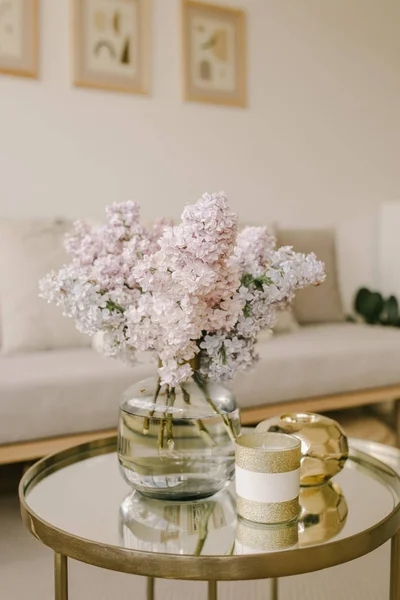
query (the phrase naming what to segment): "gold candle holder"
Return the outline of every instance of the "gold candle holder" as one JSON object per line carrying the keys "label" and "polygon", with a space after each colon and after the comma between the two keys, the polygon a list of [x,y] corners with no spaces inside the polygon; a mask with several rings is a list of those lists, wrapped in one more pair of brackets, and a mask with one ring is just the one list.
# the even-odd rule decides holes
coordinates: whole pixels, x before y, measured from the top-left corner
{"label": "gold candle holder", "polygon": [[277,432],[295,436],[301,441],[302,451],[300,482],[301,486],[312,486],[324,484],[342,470],[348,457],[348,441],[342,427],[334,420],[328,417],[313,413],[289,413],[281,416],[268,419],[260,423],[256,429],[256,433]]}
{"label": "gold candle holder", "polygon": [[240,516],[247,520],[266,524],[283,523],[297,518],[299,511],[299,495],[300,473],[301,445],[299,440],[293,436],[279,433],[253,433],[240,436],[236,441],[236,477],[237,511]]}

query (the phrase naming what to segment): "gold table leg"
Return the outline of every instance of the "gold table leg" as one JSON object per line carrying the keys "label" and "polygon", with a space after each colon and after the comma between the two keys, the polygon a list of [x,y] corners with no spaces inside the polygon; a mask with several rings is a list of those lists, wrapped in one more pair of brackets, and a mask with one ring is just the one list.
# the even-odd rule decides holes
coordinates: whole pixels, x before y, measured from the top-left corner
{"label": "gold table leg", "polygon": [[217,582],[215,581],[209,581],[208,584],[208,600],[217,600]]}
{"label": "gold table leg", "polygon": [[400,600],[400,531],[392,537],[391,542],[391,554],[390,577],[390,600]]}
{"label": "gold table leg", "polygon": [[278,600],[278,578],[273,578],[269,581],[271,581],[271,600]]}
{"label": "gold table leg", "polygon": [[148,577],[147,576],[146,591],[146,600],[154,600],[155,582],[154,578]]}
{"label": "gold table leg", "polygon": [[396,437],[397,447],[400,448],[400,399],[396,399],[395,404],[395,415],[396,433]]}
{"label": "gold table leg", "polygon": [[54,571],[55,593],[55,600],[68,600],[68,577],[67,556],[54,552]]}

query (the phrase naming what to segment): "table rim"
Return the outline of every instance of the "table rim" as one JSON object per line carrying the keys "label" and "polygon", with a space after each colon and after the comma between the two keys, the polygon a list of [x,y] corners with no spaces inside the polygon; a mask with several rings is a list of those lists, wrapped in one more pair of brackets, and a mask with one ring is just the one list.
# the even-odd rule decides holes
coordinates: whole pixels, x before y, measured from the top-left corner
{"label": "table rim", "polygon": [[32,535],[58,553],[91,565],[116,571],[157,578],[211,581],[259,579],[288,576],[306,573],[348,562],[371,552],[394,536],[400,528],[400,477],[390,466],[363,452],[351,447],[351,460],[369,469],[392,489],[399,499],[393,510],[379,522],[363,531],[345,538],[314,546],[250,555],[203,556],[179,555],[134,550],[83,538],[56,527],[35,513],[29,506],[26,496],[27,492],[49,475],[77,462],[116,451],[117,437],[111,436],[75,446],[41,459],[26,471],[19,484],[19,498],[22,519]]}

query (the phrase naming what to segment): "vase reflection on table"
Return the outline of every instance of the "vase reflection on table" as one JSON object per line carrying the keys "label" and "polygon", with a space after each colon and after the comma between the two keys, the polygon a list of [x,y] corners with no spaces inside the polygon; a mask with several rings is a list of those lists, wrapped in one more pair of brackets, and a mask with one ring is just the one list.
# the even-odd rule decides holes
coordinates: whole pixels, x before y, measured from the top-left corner
{"label": "vase reflection on table", "polygon": [[236,525],[236,514],[233,497],[228,490],[224,490],[211,498],[197,502],[186,502],[154,500],[143,496],[135,491],[125,498],[120,507],[120,534],[121,542],[125,547],[135,550],[166,553],[192,555],[227,555],[233,553]]}

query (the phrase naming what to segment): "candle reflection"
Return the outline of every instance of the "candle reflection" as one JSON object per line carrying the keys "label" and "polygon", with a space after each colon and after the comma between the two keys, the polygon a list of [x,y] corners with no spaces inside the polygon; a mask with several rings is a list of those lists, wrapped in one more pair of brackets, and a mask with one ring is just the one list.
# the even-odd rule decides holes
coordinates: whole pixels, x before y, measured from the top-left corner
{"label": "candle reflection", "polygon": [[348,514],[348,506],[341,488],[337,483],[332,481],[324,485],[301,489],[299,497],[300,511],[298,520],[289,523],[276,525],[264,525],[255,523],[239,518],[236,531],[235,554],[251,554],[271,552],[293,548],[317,545],[331,540],[341,532],[345,525]]}
{"label": "candle reflection", "polygon": [[298,541],[298,525],[297,520],[285,524],[273,525],[266,525],[256,523],[239,518],[237,524],[235,546],[235,554],[257,554],[277,551],[295,547]]}

